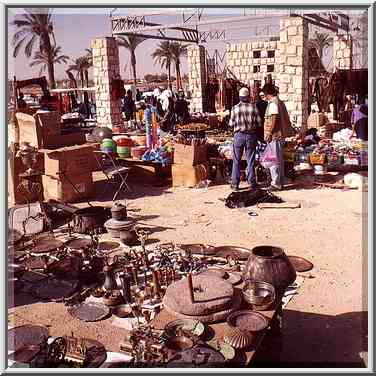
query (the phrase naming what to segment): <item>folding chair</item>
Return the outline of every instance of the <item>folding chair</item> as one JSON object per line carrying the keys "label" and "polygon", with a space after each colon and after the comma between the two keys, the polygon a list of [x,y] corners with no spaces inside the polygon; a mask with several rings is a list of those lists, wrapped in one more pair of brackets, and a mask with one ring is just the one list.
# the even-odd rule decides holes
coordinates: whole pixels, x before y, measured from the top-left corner
{"label": "folding chair", "polygon": [[[131,190],[126,181],[128,177],[129,172],[131,168],[123,166],[117,165],[116,161],[111,153],[106,152],[102,151],[93,151],[96,160],[100,168],[106,177],[107,181],[107,184],[102,194],[104,194],[108,185],[119,185],[114,195],[112,200],[114,201],[120,192],[124,186],[127,190],[131,191]],[[118,182],[116,179],[117,177],[120,178]]]}

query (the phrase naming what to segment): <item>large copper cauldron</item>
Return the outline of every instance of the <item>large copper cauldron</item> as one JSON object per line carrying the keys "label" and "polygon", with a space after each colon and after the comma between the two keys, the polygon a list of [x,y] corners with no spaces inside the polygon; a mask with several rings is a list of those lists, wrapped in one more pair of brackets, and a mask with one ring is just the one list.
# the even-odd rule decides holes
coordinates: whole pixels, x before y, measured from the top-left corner
{"label": "large copper cauldron", "polygon": [[249,257],[243,273],[244,280],[248,279],[267,282],[273,285],[277,291],[283,292],[296,278],[296,272],[288,257],[287,257],[282,248],[271,246],[258,246],[253,248]]}

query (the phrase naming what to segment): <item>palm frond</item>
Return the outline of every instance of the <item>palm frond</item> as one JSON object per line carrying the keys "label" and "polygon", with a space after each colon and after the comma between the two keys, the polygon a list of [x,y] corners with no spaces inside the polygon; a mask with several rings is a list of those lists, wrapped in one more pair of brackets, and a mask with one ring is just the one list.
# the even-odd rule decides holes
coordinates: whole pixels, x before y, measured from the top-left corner
{"label": "palm frond", "polygon": [[37,38],[36,35],[33,35],[32,37],[26,45],[25,48],[25,55],[28,57],[30,57],[32,53],[32,50],[34,46],[34,44]]}
{"label": "palm frond", "polygon": [[18,42],[14,48],[13,53],[13,57],[17,57],[18,54],[20,49],[22,46],[24,42],[28,37],[26,36]]}

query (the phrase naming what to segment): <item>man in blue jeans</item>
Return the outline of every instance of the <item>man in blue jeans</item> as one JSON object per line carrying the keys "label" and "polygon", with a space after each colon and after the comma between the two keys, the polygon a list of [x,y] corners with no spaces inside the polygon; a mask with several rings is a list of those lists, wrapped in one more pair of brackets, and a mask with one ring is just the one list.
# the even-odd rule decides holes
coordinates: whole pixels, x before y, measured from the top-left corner
{"label": "man in blue jeans", "polygon": [[229,123],[229,127],[233,127],[234,131],[233,150],[233,160],[231,184],[231,188],[234,190],[238,190],[240,181],[240,166],[244,149],[247,161],[247,181],[251,189],[255,189],[257,188],[254,170],[254,165],[256,153],[257,141],[257,128],[261,126],[261,119],[257,108],[249,102],[249,91],[245,86],[239,90],[239,96],[240,102],[232,108],[231,115]]}

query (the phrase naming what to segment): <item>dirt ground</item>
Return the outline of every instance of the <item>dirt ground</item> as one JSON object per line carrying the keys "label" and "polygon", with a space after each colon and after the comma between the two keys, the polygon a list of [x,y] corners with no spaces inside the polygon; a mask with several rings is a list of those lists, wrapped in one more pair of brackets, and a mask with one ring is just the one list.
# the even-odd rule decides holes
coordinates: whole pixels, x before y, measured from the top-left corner
{"label": "dirt ground", "polygon": [[[132,192],[124,194],[129,212],[141,224],[150,227],[153,241],[187,243],[202,243],[214,245],[235,245],[250,248],[259,245],[274,245],[283,247],[288,255],[303,256],[314,264],[313,271],[303,274],[309,276],[284,311],[283,334],[279,337],[266,337],[255,360],[253,367],[365,367],[367,363],[367,255],[366,244],[367,210],[366,193],[359,190],[344,190],[313,187],[312,178],[304,179],[305,183],[277,193],[282,199],[301,203],[301,209],[258,209],[254,207],[238,209],[227,209],[222,200],[231,192],[228,185],[210,185],[208,190],[162,187],[133,181],[130,177]],[[49,327],[51,335],[56,336],[69,333],[73,330],[76,334],[98,339],[111,351],[117,351],[119,342],[123,339],[122,330],[111,325],[112,318],[96,323],[84,323],[74,319],[67,313],[63,304],[34,302],[29,296],[17,294],[15,307],[9,309],[10,324],[14,326],[29,323],[43,324]],[[94,203],[110,205],[109,196]],[[257,211],[258,216],[249,218],[248,211]]]}

